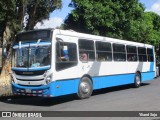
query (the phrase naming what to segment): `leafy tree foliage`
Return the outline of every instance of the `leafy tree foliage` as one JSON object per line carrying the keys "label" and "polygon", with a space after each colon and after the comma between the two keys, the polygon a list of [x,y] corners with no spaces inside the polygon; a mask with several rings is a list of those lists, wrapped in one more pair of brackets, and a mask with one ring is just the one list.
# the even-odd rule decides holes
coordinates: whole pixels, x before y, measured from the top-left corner
{"label": "leafy tree foliage", "polygon": [[[49,18],[49,13],[53,12],[56,8],[57,9],[61,8],[62,0],[9,0],[1,0],[0,3],[0,43],[0,47],[4,47],[9,48],[6,50],[11,51],[10,46],[15,34],[19,31],[22,30],[32,30],[37,22],[42,22],[43,19],[45,19]],[[3,58],[3,63],[2,74],[4,70],[4,66],[9,66],[8,62],[9,63],[10,51],[7,58]]]}
{"label": "leafy tree foliage", "polygon": [[41,22],[44,18],[45,19],[49,18],[49,13],[53,12],[56,9],[62,8],[61,7],[62,0],[10,0],[12,1],[5,0],[1,0],[0,3],[0,25],[1,29],[0,32],[1,42],[3,37],[4,39],[4,32],[6,31],[6,27],[9,28],[12,37],[17,31],[22,30],[28,30],[33,29],[35,25],[37,22]]}
{"label": "leafy tree foliage", "polygon": [[61,0],[28,0],[27,9],[26,13],[28,16],[26,20],[27,20],[26,30],[33,29],[33,28],[37,22],[41,22],[44,19],[48,19],[49,17],[49,13],[54,11],[55,9],[60,8],[61,8]]}
{"label": "leafy tree foliage", "polygon": [[83,31],[100,35],[109,36],[114,37],[121,38],[124,36],[125,32],[128,28],[130,23],[130,21],[138,19],[140,19],[143,13],[144,9],[142,5],[136,0],[132,0],[128,1],[124,0],[72,0],[72,7],[76,8],[72,11],[72,12],[68,17],[65,22],[66,24],[66,28],[73,28],[75,27],[79,31]]}
{"label": "leafy tree foliage", "polygon": [[155,13],[151,12],[144,12],[145,9],[143,4],[142,4],[137,0],[85,0],[72,0],[71,4],[69,5],[75,9],[68,15],[63,25],[65,29],[72,29],[76,31],[88,33],[105,36],[112,37],[120,39],[125,39],[138,42],[149,43],[157,46],[159,44],[160,34],[160,16]]}

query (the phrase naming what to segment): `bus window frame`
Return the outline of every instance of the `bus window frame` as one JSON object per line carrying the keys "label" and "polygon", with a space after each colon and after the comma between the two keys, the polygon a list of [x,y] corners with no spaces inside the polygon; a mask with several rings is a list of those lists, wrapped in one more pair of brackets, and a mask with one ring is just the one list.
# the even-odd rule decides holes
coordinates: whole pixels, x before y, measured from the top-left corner
{"label": "bus window frame", "polygon": [[[113,61],[118,62],[126,62],[127,60],[126,46],[126,44],[116,43],[112,43],[112,47],[113,57]],[[118,50],[118,52],[114,50],[114,45],[120,45],[124,46],[124,52],[119,52]],[[124,54],[125,58],[125,60],[115,60],[115,54]]]}
{"label": "bus window frame", "polygon": [[[77,50],[77,44],[73,42],[64,42],[61,44],[65,45],[74,44],[75,46],[75,51],[76,57],[75,55],[76,60],[74,61],[64,61],[59,58],[56,57],[63,57],[61,56],[57,56],[57,46],[58,42],[59,41],[55,42],[55,47],[56,45],[55,51],[56,49],[55,54],[56,58],[55,61],[55,65],[56,71],[60,71],[65,69],[69,69],[68,68],[76,66],[78,64],[78,60],[77,55],[78,57]],[[59,67],[56,65],[60,64],[67,65],[68,63],[68,66],[64,67]],[[60,49],[59,47],[58,51]]]}
{"label": "bus window frame", "polygon": [[[79,38],[78,41],[78,49],[79,57],[79,61],[83,62],[81,63],[94,62],[96,60],[95,51],[95,41],[93,40],[91,40],[83,38]],[[93,49],[81,49],[80,46],[80,42],[82,42],[82,41],[86,41],[86,44],[88,40],[89,41],[93,43],[93,47],[92,45]],[[86,59],[88,60],[84,60],[80,59],[81,54],[86,54],[87,54],[87,58]],[[93,54],[93,59],[89,59],[89,54]],[[81,44],[82,44],[83,43],[81,43]],[[81,52],[82,52],[83,53],[81,53]],[[88,54],[88,52],[89,52],[89,53]]]}
{"label": "bus window frame", "polygon": [[[138,51],[137,46],[130,45],[126,45],[126,50],[127,62],[136,62],[139,61],[138,56]],[[133,54],[131,55],[135,54],[136,56],[136,60],[134,61],[133,60],[131,61],[128,60],[128,54]],[[128,47],[135,47],[136,48],[136,52],[135,53],[131,52],[133,53],[129,52],[128,51]]]}
{"label": "bus window frame", "polygon": [[[138,51],[138,61],[141,62],[148,62],[147,53],[147,48],[146,47],[137,47]],[[145,61],[140,61],[139,57],[140,58],[139,56],[141,56],[139,55],[144,56],[145,55],[146,59]],[[145,49],[145,54],[144,53],[140,53],[139,50],[139,48],[141,49]]]}
{"label": "bus window frame", "polygon": [[[112,62],[113,61],[113,57],[112,44],[111,42],[97,41],[95,41],[95,49],[96,57],[96,61],[101,62]],[[98,53],[107,53],[111,54],[110,58],[111,56],[111,59],[109,60],[105,60],[107,59],[103,60],[99,60],[98,55]],[[99,44],[100,42],[100,44],[105,43],[110,45],[110,51],[106,50],[105,51],[103,50],[98,49],[100,50],[96,49],[98,48],[97,45]],[[104,56],[103,56],[104,58],[106,57]],[[106,55],[108,54],[104,54]]]}

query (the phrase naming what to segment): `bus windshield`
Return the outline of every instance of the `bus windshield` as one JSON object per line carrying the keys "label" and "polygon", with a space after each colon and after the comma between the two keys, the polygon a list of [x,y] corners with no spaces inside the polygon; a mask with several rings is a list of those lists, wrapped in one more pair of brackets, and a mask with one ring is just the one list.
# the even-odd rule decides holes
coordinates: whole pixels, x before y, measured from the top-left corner
{"label": "bus windshield", "polygon": [[42,46],[31,46],[19,48],[14,49],[13,52],[13,61],[12,63],[13,67],[26,68],[33,68],[40,67],[49,66],[51,63],[51,45],[46,45]]}

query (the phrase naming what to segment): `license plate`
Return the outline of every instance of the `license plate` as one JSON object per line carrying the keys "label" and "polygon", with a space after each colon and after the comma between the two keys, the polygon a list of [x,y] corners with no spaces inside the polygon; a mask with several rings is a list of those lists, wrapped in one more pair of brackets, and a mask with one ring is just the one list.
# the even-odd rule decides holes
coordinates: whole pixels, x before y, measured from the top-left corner
{"label": "license plate", "polygon": [[27,93],[31,93],[31,90],[30,89],[26,89],[25,92]]}

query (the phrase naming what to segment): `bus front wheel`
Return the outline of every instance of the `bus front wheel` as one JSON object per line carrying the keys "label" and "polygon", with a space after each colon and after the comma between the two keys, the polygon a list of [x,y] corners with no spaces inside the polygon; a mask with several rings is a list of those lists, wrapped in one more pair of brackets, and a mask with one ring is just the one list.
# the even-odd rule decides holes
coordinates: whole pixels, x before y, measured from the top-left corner
{"label": "bus front wheel", "polygon": [[140,73],[137,72],[135,75],[134,86],[136,88],[140,87],[141,83],[141,78]]}
{"label": "bus front wheel", "polygon": [[83,77],[80,81],[78,89],[78,93],[77,94],[80,99],[82,99],[89,98],[91,95],[93,91],[92,83],[90,79],[87,77]]}

